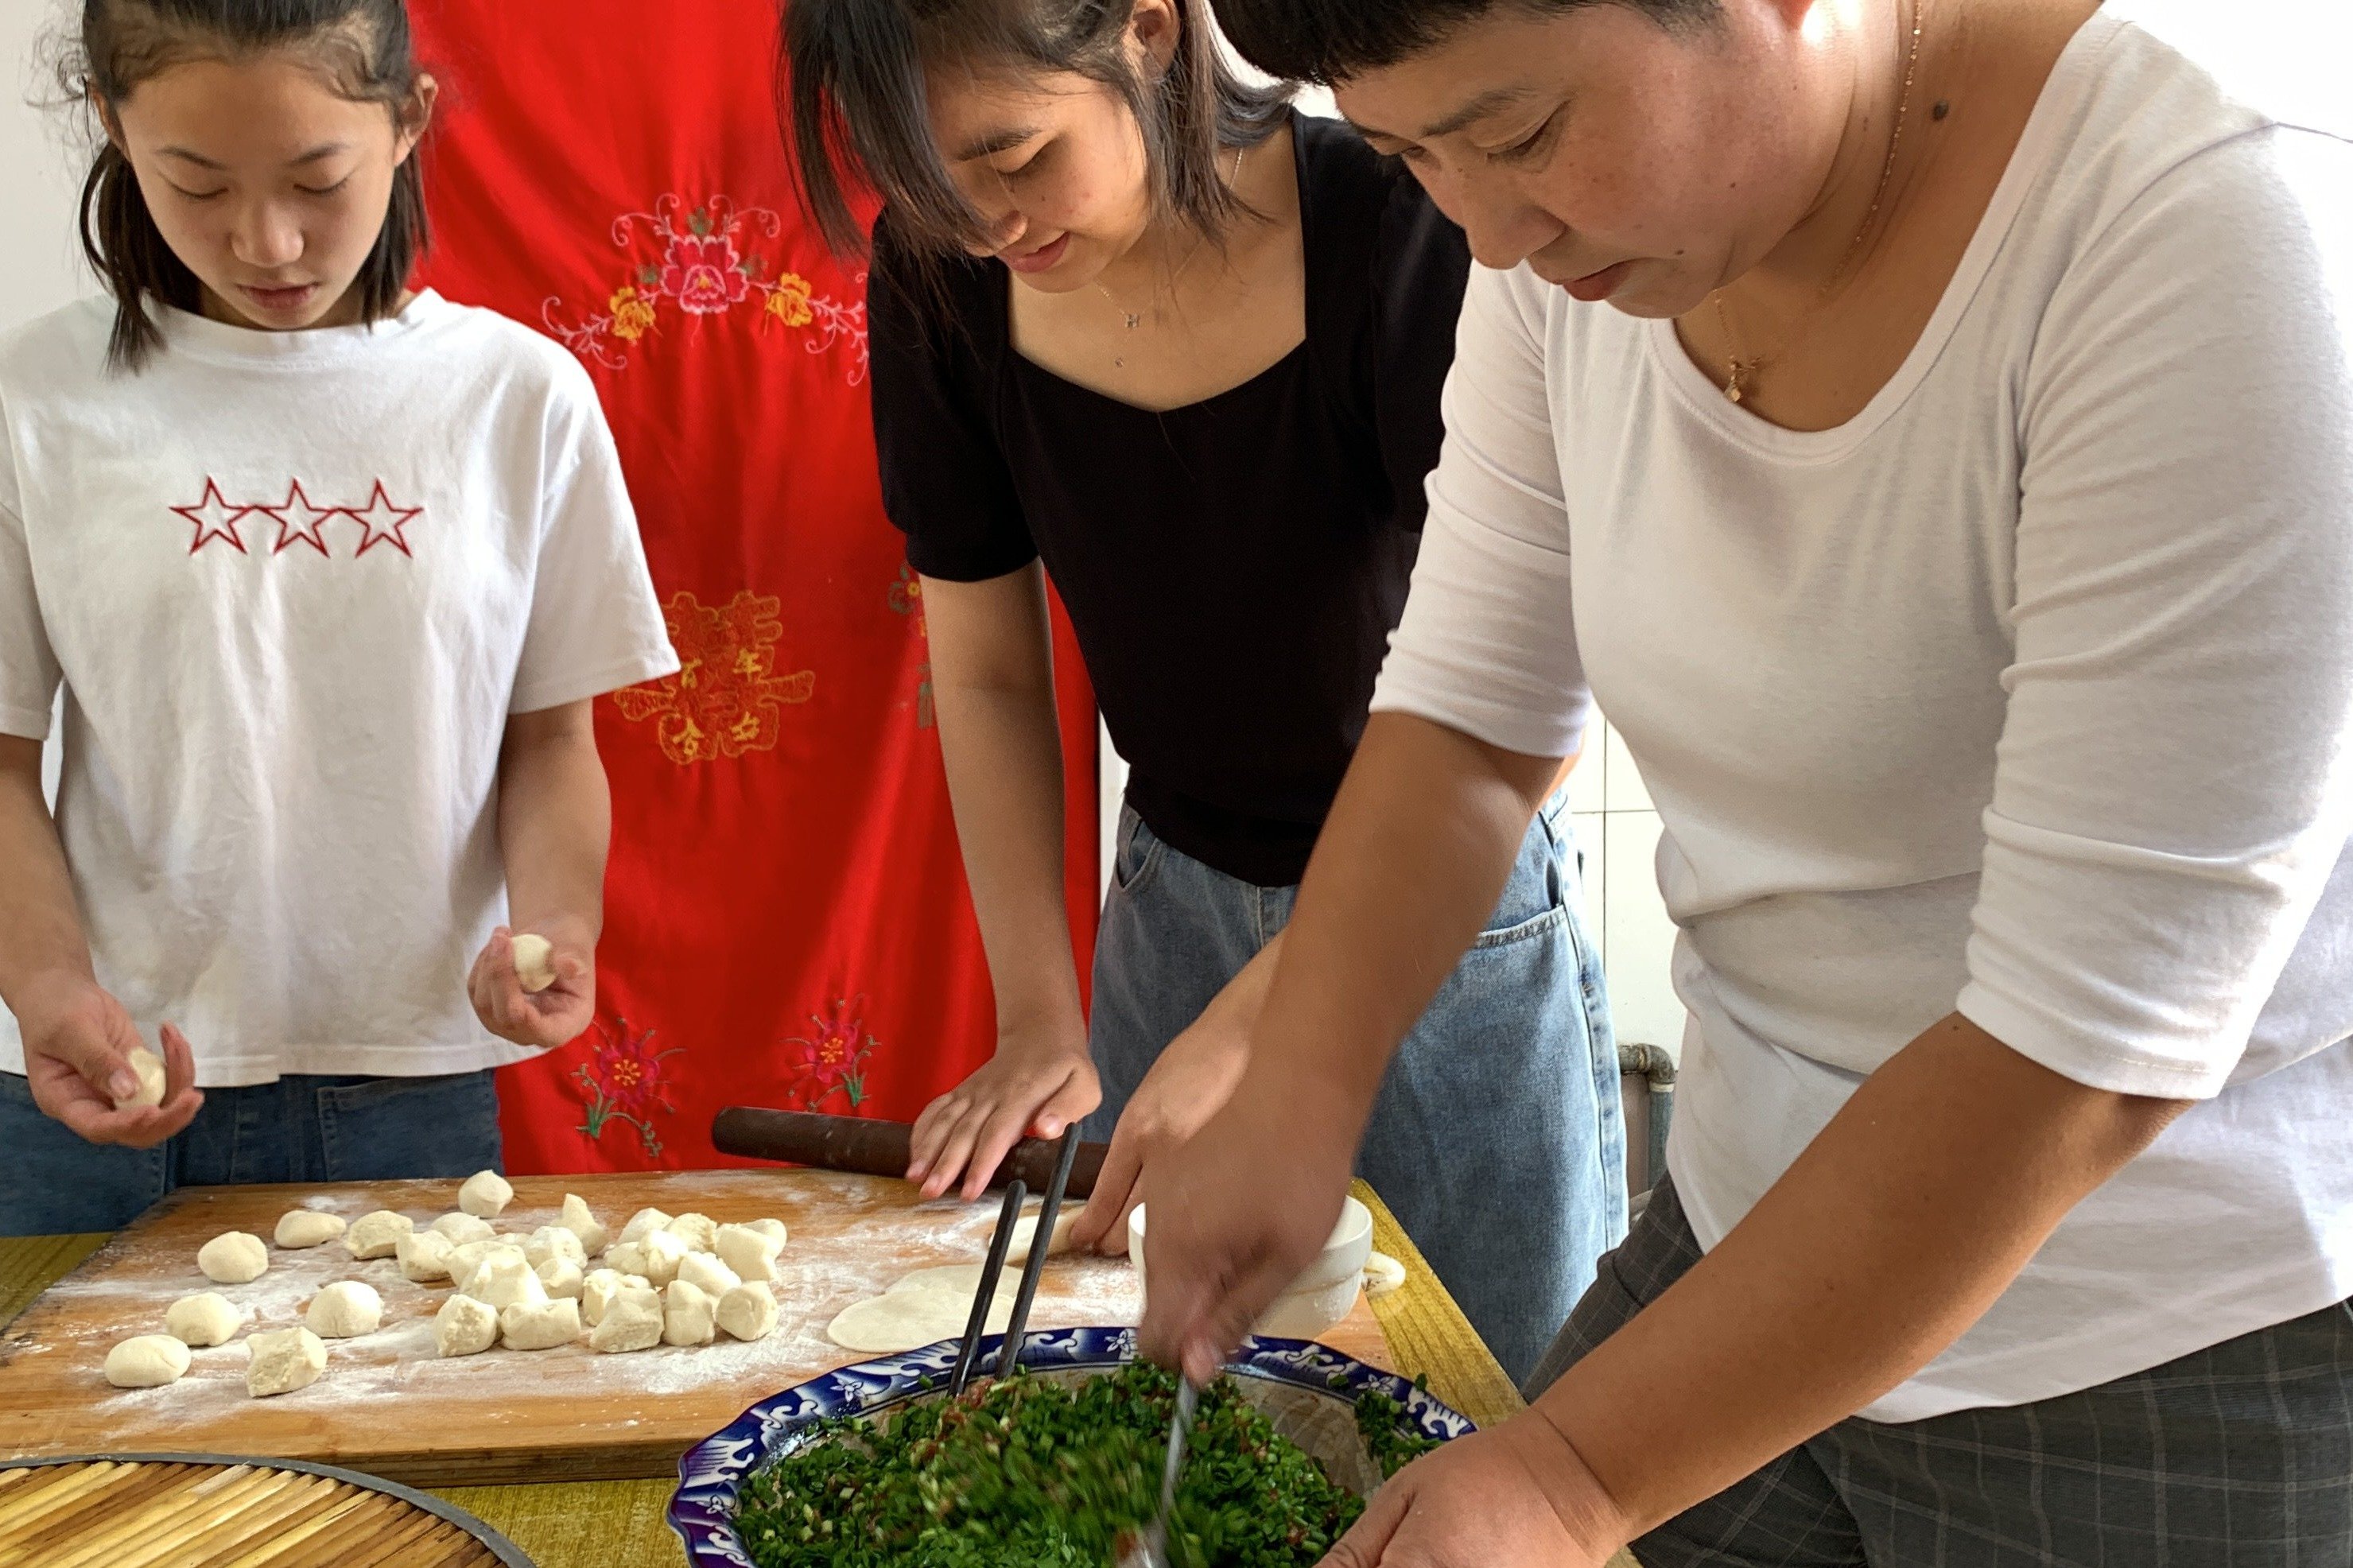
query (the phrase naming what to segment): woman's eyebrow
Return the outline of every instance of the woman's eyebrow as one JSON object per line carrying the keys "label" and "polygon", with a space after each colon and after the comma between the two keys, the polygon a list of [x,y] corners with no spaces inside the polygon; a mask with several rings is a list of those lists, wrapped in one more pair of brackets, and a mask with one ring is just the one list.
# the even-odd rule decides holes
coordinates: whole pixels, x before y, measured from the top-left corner
{"label": "woman's eyebrow", "polygon": [[968,162],[1010,150],[1039,136],[1042,132],[1036,127],[1011,127],[984,133],[968,142],[954,155],[954,162]]}

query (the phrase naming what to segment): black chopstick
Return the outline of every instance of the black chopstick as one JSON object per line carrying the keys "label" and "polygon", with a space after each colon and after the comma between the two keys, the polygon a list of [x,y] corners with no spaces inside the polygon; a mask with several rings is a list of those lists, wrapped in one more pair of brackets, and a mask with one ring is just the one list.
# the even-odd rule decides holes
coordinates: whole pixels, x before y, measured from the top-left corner
{"label": "black chopstick", "polygon": [[963,1394],[973,1374],[983,1333],[1010,1246],[1012,1232],[1027,1197],[1026,1185],[1017,1178],[1008,1184],[958,1357],[946,1392],[951,1400]]}
{"label": "black chopstick", "polygon": [[1014,1309],[1009,1319],[996,1366],[996,1375],[1001,1378],[1019,1364],[1019,1354],[1062,1202],[1079,1148],[1079,1131],[1075,1125],[1064,1134],[1054,1170],[1032,1237]]}

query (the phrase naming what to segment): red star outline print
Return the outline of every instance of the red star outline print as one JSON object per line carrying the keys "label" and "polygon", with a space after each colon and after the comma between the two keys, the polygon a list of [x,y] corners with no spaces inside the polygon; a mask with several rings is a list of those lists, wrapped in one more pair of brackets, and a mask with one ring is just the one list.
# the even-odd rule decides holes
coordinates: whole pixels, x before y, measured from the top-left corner
{"label": "red star outline print", "polygon": [[225,542],[240,554],[249,554],[237,525],[251,517],[265,517],[278,525],[278,535],[269,553],[277,556],[297,543],[307,544],[325,559],[335,556],[324,531],[328,521],[341,516],[359,524],[361,534],[353,557],[364,555],[376,544],[388,544],[409,560],[415,555],[404,530],[426,510],[420,506],[400,506],[392,501],[384,480],[375,479],[366,504],[322,507],[311,500],[299,478],[290,480],[284,501],[229,504],[214,477],[207,476],[198,501],[167,508],[195,529],[188,552],[194,556],[216,539]]}

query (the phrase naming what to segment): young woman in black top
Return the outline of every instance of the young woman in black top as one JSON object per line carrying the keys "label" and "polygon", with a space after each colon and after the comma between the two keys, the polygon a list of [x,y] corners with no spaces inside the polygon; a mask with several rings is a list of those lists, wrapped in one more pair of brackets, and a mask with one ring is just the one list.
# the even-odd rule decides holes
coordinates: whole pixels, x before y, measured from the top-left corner
{"label": "young woman in black top", "polygon": [[[920,1121],[911,1179],[972,1197],[1013,1140],[1084,1118],[1114,1149],[1078,1239],[1118,1251],[1144,1166],[1207,1120],[1238,1079],[1300,876],[1361,731],[1388,636],[1401,613],[1442,427],[1439,405],[1470,260],[1464,241],[1398,164],[1226,71],[1200,0],[796,0],[785,14],[792,139],[807,201],[838,246],[864,245],[849,190],[881,192],[870,289],[874,413],[885,503],[923,584],[941,739],[965,857],[998,1000],[997,1055]],[[1491,922],[1392,1068],[1359,1163],[1515,1378],[1525,1373],[1624,1226],[1615,1051],[1558,799],[1534,825]],[[1050,574],[1072,618],[1113,741],[1132,766],[1113,886],[1101,925],[1091,1019],[1082,1013],[1064,917],[1060,777],[1043,584]]]}

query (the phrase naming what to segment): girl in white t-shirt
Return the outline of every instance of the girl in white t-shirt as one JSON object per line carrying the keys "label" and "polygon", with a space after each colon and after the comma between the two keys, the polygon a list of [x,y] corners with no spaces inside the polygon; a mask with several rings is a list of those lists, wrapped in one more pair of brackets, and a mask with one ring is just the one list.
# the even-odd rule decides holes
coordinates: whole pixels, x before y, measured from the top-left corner
{"label": "girl in white t-shirt", "polygon": [[[69,307],[0,339],[0,1235],[113,1228],[178,1184],[461,1175],[499,1160],[491,1068],[575,1037],[591,1020],[609,806],[590,714],[596,694],[675,670],[612,444],[586,374],[556,346],[500,317],[406,287],[427,230],[417,158],[436,89],[414,62],[403,0],[85,0],[74,63],[107,138],[84,191],[84,240],[113,298]],[[527,994],[517,978],[511,930],[551,942],[554,984]],[[43,798],[40,752],[62,686],[61,778],[54,817]],[[142,1043],[164,1060],[161,1104],[131,1104]]]}

